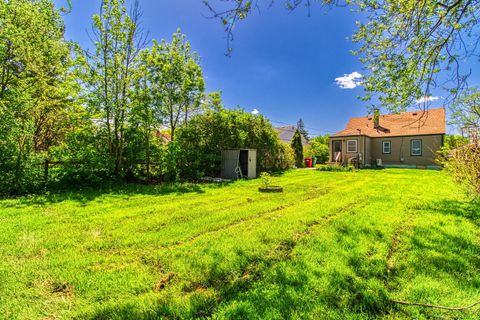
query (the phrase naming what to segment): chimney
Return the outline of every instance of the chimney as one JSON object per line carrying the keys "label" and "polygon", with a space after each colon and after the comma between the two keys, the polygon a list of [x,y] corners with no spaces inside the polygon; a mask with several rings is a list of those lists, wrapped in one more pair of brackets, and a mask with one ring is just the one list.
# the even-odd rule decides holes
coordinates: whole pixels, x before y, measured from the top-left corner
{"label": "chimney", "polygon": [[375,108],[374,111],[374,128],[376,129],[380,127],[379,121],[380,119],[380,110],[377,108]]}

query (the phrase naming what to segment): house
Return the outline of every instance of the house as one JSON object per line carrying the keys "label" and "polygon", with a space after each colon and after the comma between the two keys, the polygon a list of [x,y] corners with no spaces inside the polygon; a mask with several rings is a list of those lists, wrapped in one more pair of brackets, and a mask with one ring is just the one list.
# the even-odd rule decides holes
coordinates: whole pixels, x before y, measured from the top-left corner
{"label": "house", "polygon": [[330,137],[330,161],[337,164],[357,163],[361,167],[366,167],[377,164],[386,167],[429,168],[435,166],[436,152],[443,146],[446,129],[446,117],[444,108],[437,108],[424,111],[399,113],[399,114],[380,115],[377,110],[375,116],[371,116],[351,118],[344,129]]}
{"label": "house", "polygon": [[155,132],[154,133],[157,138],[162,139],[160,140],[164,143],[170,143],[171,141],[171,135],[167,132],[163,132],[159,130],[155,130]]}
{"label": "house", "polygon": [[[288,144],[291,144],[294,135],[297,128],[294,126],[290,125],[288,126],[278,127],[274,128],[277,133],[278,133],[280,140]],[[302,136],[302,142],[303,146],[305,146],[309,145],[309,142]]]}

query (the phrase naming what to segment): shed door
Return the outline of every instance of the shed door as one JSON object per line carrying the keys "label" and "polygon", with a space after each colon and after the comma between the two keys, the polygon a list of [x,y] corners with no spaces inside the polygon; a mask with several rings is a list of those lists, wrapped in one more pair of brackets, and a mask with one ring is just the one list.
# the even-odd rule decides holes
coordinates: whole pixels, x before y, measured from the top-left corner
{"label": "shed door", "polygon": [[239,165],[241,169],[242,173],[244,177],[249,177],[248,167],[249,161],[249,154],[248,150],[240,150]]}
{"label": "shed door", "polygon": [[255,150],[250,150],[249,153],[249,173],[248,177],[251,178],[256,178],[257,173],[256,172],[257,161],[256,158],[257,151]]}
{"label": "shed door", "polygon": [[235,171],[236,166],[237,168],[239,157],[239,151],[237,150],[226,150],[222,152],[221,177],[225,179],[237,179],[237,175]]}

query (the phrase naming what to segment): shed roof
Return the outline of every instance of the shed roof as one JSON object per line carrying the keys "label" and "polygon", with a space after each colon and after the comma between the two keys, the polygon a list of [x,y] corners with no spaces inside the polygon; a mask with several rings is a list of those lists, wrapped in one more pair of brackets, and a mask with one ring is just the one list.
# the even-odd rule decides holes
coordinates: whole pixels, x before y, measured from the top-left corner
{"label": "shed roof", "polygon": [[379,126],[375,129],[373,116],[359,117],[350,118],[350,119],[345,129],[331,136],[336,137],[358,135],[365,135],[371,137],[413,136],[414,135],[446,134],[446,117],[444,108],[437,108],[424,111],[405,112],[397,114],[380,115]]}

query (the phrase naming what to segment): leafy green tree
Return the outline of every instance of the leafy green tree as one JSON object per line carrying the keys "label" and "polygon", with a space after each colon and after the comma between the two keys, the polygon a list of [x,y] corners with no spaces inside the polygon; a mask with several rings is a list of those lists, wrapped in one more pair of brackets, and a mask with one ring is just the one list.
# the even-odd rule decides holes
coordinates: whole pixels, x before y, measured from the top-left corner
{"label": "leafy green tree", "polygon": [[[480,90],[477,88],[470,88],[463,93],[456,102],[452,104],[451,108],[451,123],[459,128],[459,129],[468,128],[475,131],[476,129],[480,134]],[[480,139],[480,137],[476,138]]]}
{"label": "leafy green tree", "polygon": [[155,41],[151,50],[148,68],[152,90],[155,101],[163,107],[170,129],[171,138],[174,140],[177,127],[181,124],[187,125],[189,119],[199,108],[203,97],[204,87],[204,81],[202,72],[197,54],[191,51],[190,45],[186,39],[179,29],[173,35],[172,43],[163,42],[159,43]]}
{"label": "leafy green tree", "polygon": [[145,46],[146,41],[141,28],[141,11],[136,0],[130,14],[128,15],[124,0],[102,0],[100,13],[93,16],[93,36],[95,47],[95,52],[89,56],[90,71],[88,81],[91,94],[90,105],[93,110],[98,109],[106,141],[113,164],[113,173],[118,176],[123,168],[124,151],[126,144],[126,133],[128,116],[131,111],[132,87],[140,49]]}
{"label": "leafy green tree", "polygon": [[[157,153],[158,158],[159,144],[159,139],[156,134],[164,120],[164,111],[161,102],[162,92],[154,91],[159,88],[152,84],[152,75],[151,71],[154,58],[151,49],[145,49],[140,54],[138,58],[138,66],[135,73],[131,115],[129,121],[132,131],[133,136],[137,130],[140,137],[141,143],[137,143],[137,140],[133,138],[130,142],[131,148],[140,149],[138,153],[131,149],[130,153],[134,158],[131,163],[138,161],[145,161],[146,173],[147,180],[151,178],[151,162],[152,152]],[[140,152],[144,154],[143,159],[136,157]]]}
{"label": "leafy green tree", "polygon": [[317,163],[324,163],[328,161],[329,157],[329,137],[327,136],[318,136],[310,140],[311,147],[313,155],[317,157]]}
{"label": "leafy green tree", "polygon": [[212,92],[208,94],[207,94],[203,100],[202,102],[201,109],[205,111],[206,110],[215,110],[220,111],[223,107],[223,105],[221,96],[221,92]]}
{"label": "leafy green tree", "polygon": [[291,142],[291,146],[294,152],[295,158],[295,166],[299,168],[304,167],[304,166],[303,145],[300,131],[297,129],[295,132]]}
{"label": "leafy green tree", "polygon": [[179,128],[176,142],[180,148],[181,158],[177,167],[180,172],[179,176],[184,179],[197,179],[205,175],[218,176],[220,171],[221,150],[244,148],[257,149],[257,159],[258,171],[286,170],[293,165],[292,153],[289,146],[285,146],[279,139],[271,123],[261,115],[253,115],[241,109],[226,109],[217,105],[217,107],[209,109],[192,117],[188,126],[183,126]]}
{"label": "leafy green tree", "polygon": [[46,0],[39,1],[17,0],[0,1],[0,180],[8,189],[19,191],[39,181],[41,175],[37,161],[48,156],[50,148],[61,143],[68,127],[68,113],[75,95],[75,87],[72,82],[70,70],[71,66],[70,53],[71,46],[64,38],[64,24],[60,13],[55,7],[52,1]]}

